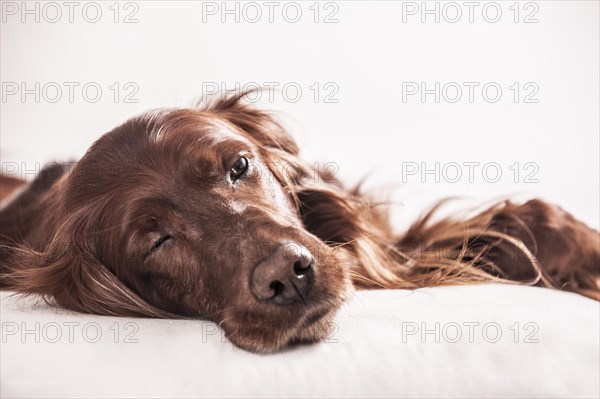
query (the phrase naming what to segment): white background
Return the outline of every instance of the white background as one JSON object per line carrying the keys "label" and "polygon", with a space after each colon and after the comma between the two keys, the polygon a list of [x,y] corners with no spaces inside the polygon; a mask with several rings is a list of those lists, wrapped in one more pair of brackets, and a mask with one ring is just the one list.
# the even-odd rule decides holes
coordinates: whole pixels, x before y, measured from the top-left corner
{"label": "white background", "polygon": [[[22,176],[31,179],[38,163],[79,158],[96,138],[131,116],[153,107],[190,105],[207,86],[276,82],[280,88],[290,83],[303,89],[299,101],[292,102],[295,92],[264,94],[259,106],[277,111],[284,119],[301,145],[304,157],[314,162],[336,162],[341,180],[354,183],[369,174],[368,192],[400,202],[399,213],[416,213],[435,200],[452,194],[471,198],[469,205],[505,196],[535,195],[559,204],[597,229],[599,222],[599,3],[595,1],[542,1],[518,3],[518,22],[514,22],[514,2],[478,2],[469,23],[469,8],[459,1],[462,17],[453,24],[457,8],[444,2],[427,2],[428,9],[439,8],[440,22],[430,13],[422,23],[422,2],[353,1],[329,3],[298,2],[303,16],[294,24],[295,8],[279,2],[269,23],[268,5],[257,1],[263,16],[255,24],[256,8],[238,2],[239,22],[234,14],[222,15],[222,2],[210,3],[152,1],[118,5],[120,22],[116,23],[113,2],[100,2],[101,18],[94,24],[95,8],[79,2],[69,23],[69,8],[58,1],[61,16],[56,23],[56,7],[44,7],[44,3],[28,2],[27,7],[40,15],[23,14],[22,2],[3,2],[1,33],[1,156],[3,171],[17,163]],[[456,104],[445,100],[455,94],[452,90],[436,104],[433,97],[410,96],[403,102],[403,82],[425,82],[428,88],[454,81],[463,87],[462,97]],[[449,163],[480,162],[470,183],[466,166],[456,184],[444,179],[443,167]],[[431,169],[440,161],[440,182],[433,174],[404,176],[402,171],[414,165]],[[485,101],[481,87],[495,81],[504,91],[496,103]],[[85,100],[81,88],[91,81],[104,90],[97,103]],[[536,103],[524,103],[525,83],[537,84]],[[495,170],[484,176],[481,167],[492,162],[499,164],[503,176],[494,184]],[[34,94],[8,93],[16,85],[33,89],[40,82],[39,103]],[[139,88],[130,104],[123,101],[127,81]],[[536,182],[526,184],[527,162],[537,164]],[[56,91],[41,89],[51,81],[62,87],[62,97],[52,104]],[[325,103],[323,98],[333,87],[339,88],[334,103]],[[465,82],[479,82],[471,104]],[[72,103],[65,82],[77,82]],[[513,82],[519,82],[521,98],[514,103]],[[117,81],[121,97],[116,103],[111,86]],[[510,167],[517,161],[521,169],[517,181]],[[123,23],[123,18],[133,12],[137,23]],[[316,81],[320,89],[320,99],[315,102],[313,86]],[[497,4],[502,13],[498,23],[487,22],[494,19]],[[447,175],[453,180],[456,169],[446,169]],[[411,218],[397,216],[399,226]],[[323,23],[327,14],[338,23]],[[526,15],[539,22],[524,23]],[[315,23],[315,8],[319,8],[319,22]],[[420,8],[415,15],[409,15],[414,6]],[[202,12],[218,8],[216,15]]]}

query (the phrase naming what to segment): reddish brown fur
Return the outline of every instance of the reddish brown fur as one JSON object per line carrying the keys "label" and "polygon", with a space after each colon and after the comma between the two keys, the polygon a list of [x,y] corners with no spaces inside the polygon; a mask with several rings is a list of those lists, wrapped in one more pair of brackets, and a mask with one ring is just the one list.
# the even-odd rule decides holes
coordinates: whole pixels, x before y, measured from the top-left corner
{"label": "reddish brown fur", "polygon": [[[0,287],[22,293],[41,294],[48,300],[77,311],[109,315],[153,317],[202,317],[219,322],[233,343],[253,351],[273,351],[293,341],[315,341],[327,334],[330,320],[351,286],[358,288],[414,288],[438,285],[465,284],[495,281],[525,283],[567,289],[600,300],[600,235],[557,207],[535,199],[521,205],[501,202],[464,220],[445,219],[432,223],[435,208],[400,236],[394,235],[385,214],[357,190],[347,190],[324,174],[316,183],[311,170],[300,158],[296,143],[270,115],[242,104],[239,97],[232,97],[203,108],[159,111],[134,118],[100,138],[75,166],[52,165],[0,211]],[[305,303],[298,302],[284,307],[260,303],[247,289],[248,274],[255,263],[272,255],[274,245],[290,240],[306,246],[315,256],[315,282]],[[243,182],[233,183],[225,180],[229,166],[243,152],[254,165]],[[152,249],[157,237],[172,236],[159,249]]]}
{"label": "reddish brown fur", "polygon": [[6,200],[10,195],[15,193],[19,188],[25,185],[24,181],[11,176],[4,175],[0,175],[0,201]]}

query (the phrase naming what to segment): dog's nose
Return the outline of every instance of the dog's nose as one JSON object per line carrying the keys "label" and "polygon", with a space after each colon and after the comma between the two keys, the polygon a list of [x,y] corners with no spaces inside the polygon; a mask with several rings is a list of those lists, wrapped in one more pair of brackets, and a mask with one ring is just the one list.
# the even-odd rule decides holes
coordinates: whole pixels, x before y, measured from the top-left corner
{"label": "dog's nose", "polygon": [[256,265],[252,273],[250,281],[250,288],[258,299],[279,305],[287,305],[293,302],[300,301],[306,303],[306,298],[314,279],[314,258],[307,248],[297,243],[287,243],[278,246],[270,256]]}

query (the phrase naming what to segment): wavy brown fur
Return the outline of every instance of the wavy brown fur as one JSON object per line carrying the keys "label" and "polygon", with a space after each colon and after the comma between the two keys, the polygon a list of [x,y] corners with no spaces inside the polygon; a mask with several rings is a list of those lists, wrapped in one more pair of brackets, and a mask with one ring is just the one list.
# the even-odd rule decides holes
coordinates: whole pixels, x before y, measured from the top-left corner
{"label": "wavy brown fur", "polygon": [[[181,317],[190,315],[186,290],[197,293],[201,288],[186,285],[185,271],[167,287],[164,279],[153,283],[173,294],[168,298],[160,298],[153,288],[143,288],[137,274],[129,275],[118,266],[127,259],[119,254],[120,246],[105,252],[105,235],[121,226],[108,223],[115,207],[111,201],[122,193],[117,184],[127,188],[127,175],[115,183],[114,190],[109,184],[95,183],[84,172],[87,164],[98,165],[103,158],[92,158],[100,154],[109,160],[123,135],[127,145],[141,145],[129,138],[144,131],[156,138],[164,131],[187,131],[205,123],[225,127],[250,139],[300,216],[303,228],[317,238],[327,255],[321,263],[329,265],[330,293],[324,288],[318,313],[323,313],[324,304],[336,309],[343,298],[344,273],[348,274],[354,286],[359,289],[423,287],[497,282],[535,285],[569,290],[600,301],[600,235],[559,208],[537,199],[520,205],[505,200],[463,219],[447,218],[435,221],[441,201],[402,234],[394,234],[385,210],[358,190],[348,190],[323,172],[317,182],[309,165],[300,158],[297,145],[281,125],[266,112],[242,104],[243,94],[216,101],[202,108],[159,113],[131,120],[97,142],[83,160],[72,168],[60,165],[50,166],[17,197],[0,209],[0,288],[28,294],[40,294],[49,301],[70,309],[95,314],[154,317]],[[323,335],[324,325],[319,324],[294,332],[282,326],[277,334],[265,329],[230,334],[239,346],[258,351],[275,349],[294,339],[311,340]],[[225,316],[217,301],[208,294],[202,301],[203,315],[226,324],[234,316]],[[103,189],[104,194],[86,198],[87,192]],[[220,286],[203,287],[214,294]],[[252,325],[252,318],[235,326]],[[298,231],[298,241],[305,235]]]}

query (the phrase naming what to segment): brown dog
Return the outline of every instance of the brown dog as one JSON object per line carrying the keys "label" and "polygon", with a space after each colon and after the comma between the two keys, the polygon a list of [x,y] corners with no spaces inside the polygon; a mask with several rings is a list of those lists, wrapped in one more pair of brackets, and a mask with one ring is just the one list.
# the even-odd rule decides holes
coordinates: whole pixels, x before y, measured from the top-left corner
{"label": "brown dog", "polygon": [[356,190],[346,190],[323,172],[315,182],[313,171],[298,156],[298,148],[290,136],[268,114],[242,104],[238,95],[203,108],[166,110],[135,117],[101,137],[80,161],[70,166],[58,164],[45,168],[36,179],[0,210],[0,287],[23,293],[35,293],[69,309],[96,314],[151,317],[201,317],[218,322],[235,345],[254,351],[273,351],[293,341],[313,342],[328,334],[328,324],[350,288],[405,288],[498,281],[509,281],[563,288],[600,300],[600,235],[562,210],[535,199],[522,205],[502,202],[466,220],[429,221],[435,208],[399,237],[393,234],[384,214]]}

